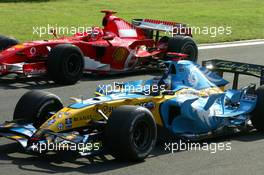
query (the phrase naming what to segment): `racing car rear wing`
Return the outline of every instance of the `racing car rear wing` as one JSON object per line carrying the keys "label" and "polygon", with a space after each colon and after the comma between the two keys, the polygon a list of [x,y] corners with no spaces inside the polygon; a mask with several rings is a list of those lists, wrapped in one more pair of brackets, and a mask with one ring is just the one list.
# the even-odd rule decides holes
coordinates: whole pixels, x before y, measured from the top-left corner
{"label": "racing car rear wing", "polygon": [[260,78],[260,85],[263,85],[264,83],[264,66],[260,65],[252,64],[237,62],[223,60],[217,59],[213,59],[211,60],[207,60],[202,62],[202,66],[208,69],[209,70],[216,72],[222,77],[224,72],[234,73],[233,85],[233,89],[237,89],[238,87],[238,82],[239,74],[247,75],[256,77]]}
{"label": "racing car rear wing", "polygon": [[137,28],[145,29],[151,31],[153,34],[153,31],[156,31],[156,40],[159,36],[159,31],[167,32],[173,35],[173,36],[178,35],[183,35],[192,36],[191,28],[188,28],[186,24],[174,22],[157,20],[149,19],[133,19],[131,24]]}

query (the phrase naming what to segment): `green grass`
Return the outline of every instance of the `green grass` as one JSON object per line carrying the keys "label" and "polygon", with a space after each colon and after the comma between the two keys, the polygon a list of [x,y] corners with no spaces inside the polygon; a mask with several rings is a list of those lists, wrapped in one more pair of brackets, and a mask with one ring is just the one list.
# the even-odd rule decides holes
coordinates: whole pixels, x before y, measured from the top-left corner
{"label": "green grass", "polygon": [[[218,42],[239,40],[260,38],[264,38],[264,0],[175,0],[54,0],[34,2],[25,2],[15,3],[11,2],[18,0],[8,0],[10,2],[0,3],[0,33],[6,35],[10,35],[23,41],[28,40],[39,39],[38,35],[32,35],[33,31],[33,26],[47,26],[47,24],[62,26],[90,26],[94,25],[99,26],[101,25],[102,14],[98,12],[102,9],[112,9],[119,12],[119,16],[129,21],[134,18],[148,18],[175,21],[186,23],[192,26],[204,27],[205,26],[211,27],[216,26],[232,26],[232,35],[219,35],[213,38],[208,35],[195,35],[194,37],[199,43]],[[51,38],[51,36],[45,36],[45,38]]]}

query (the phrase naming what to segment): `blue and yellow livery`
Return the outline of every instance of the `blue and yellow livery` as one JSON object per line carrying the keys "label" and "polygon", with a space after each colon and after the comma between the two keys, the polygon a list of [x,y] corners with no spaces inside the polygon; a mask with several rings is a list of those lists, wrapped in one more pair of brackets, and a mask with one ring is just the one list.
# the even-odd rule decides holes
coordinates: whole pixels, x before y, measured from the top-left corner
{"label": "blue and yellow livery", "polygon": [[33,150],[37,144],[52,143],[58,144],[63,143],[68,145],[75,144],[89,144],[91,149],[77,150],[83,155],[89,155],[110,153],[115,157],[124,160],[142,160],[148,155],[155,145],[158,129],[162,128],[171,134],[180,138],[191,140],[197,140],[204,139],[244,129],[253,124],[253,126],[259,130],[264,130],[264,121],[263,117],[264,111],[262,108],[264,95],[264,87],[260,86],[257,90],[253,84],[240,89],[223,90],[225,86],[228,82],[218,75],[190,61],[168,61],[165,63],[167,68],[163,75],[149,80],[143,80],[127,82],[115,83],[107,85],[101,85],[95,90],[96,97],[85,99],[72,98],[76,101],[67,107],[63,107],[59,98],[55,95],[47,92],[39,91],[31,91],[27,93],[19,100],[14,113],[14,120],[0,125],[0,135],[18,141],[24,147],[29,150]]}

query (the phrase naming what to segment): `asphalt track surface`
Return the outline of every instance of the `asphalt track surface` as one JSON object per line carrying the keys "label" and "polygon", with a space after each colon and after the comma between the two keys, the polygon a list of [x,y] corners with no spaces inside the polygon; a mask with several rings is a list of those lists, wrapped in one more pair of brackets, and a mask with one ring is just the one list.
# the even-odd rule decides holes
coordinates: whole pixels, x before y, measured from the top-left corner
{"label": "asphalt track surface", "polygon": [[[0,137],[0,174],[14,175],[25,174],[67,174],[139,174],[153,175],[157,174],[169,175],[184,174],[188,175],[195,174],[243,174],[247,175],[252,174],[263,174],[264,170],[263,161],[264,163],[264,134],[252,131],[254,132],[210,140],[210,143],[231,143],[231,151],[218,151],[215,153],[210,153],[213,151],[192,151],[188,150],[184,151],[180,151],[173,154],[165,150],[164,144],[159,144],[148,158],[144,162],[136,163],[121,163],[115,160],[111,156],[90,158],[83,158],[71,153],[63,153],[39,156],[24,153],[18,144]],[[113,80],[119,82],[128,80],[147,79],[153,77],[153,74],[130,74],[126,75],[97,77],[86,76],[77,84],[73,86],[58,86],[52,83],[34,79],[32,80],[20,80],[19,82],[11,80],[0,81],[0,123],[11,119],[15,105],[19,98],[27,91],[33,89],[40,89],[52,92],[60,96],[65,104],[70,104],[69,97],[82,95],[88,97],[93,95],[93,90],[100,84],[111,83]],[[250,63],[264,64],[264,45],[255,45],[226,48],[202,49],[199,56],[200,61],[212,58],[219,58]],[[246,85],[252,82],[258,83],[257,79],[245,76],[241,76],[240,81],[240,85]],[[230,80],[231,76],[227,73],[226,77]]]}

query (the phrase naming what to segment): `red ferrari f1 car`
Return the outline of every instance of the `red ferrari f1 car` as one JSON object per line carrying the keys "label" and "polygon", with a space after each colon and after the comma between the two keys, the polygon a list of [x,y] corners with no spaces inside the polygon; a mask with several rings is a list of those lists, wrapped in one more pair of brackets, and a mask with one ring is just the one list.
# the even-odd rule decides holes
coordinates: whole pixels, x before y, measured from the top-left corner
{"label": "red ferrari f1 car", "polygon": [[[69,37],[57,37],[50,40],[32,41],[20,44],[17,40],[4,36],[0,36],[0,75],[3,76],[13,73],[21,76],[31,77],[32,76],[47,75],[57,83],[64,84],[74,84],[79,80],[83,72],[89,72],[102,74],[109,73],[118,73],[151,68],[159,69],[163,59],[168,58],[168,53],[172,53],[174,58],[179,52],[179,56],[189,60],[196,61],[198,54],[197,46],[191,37],[191,30],[184,24],[157,20],[143,19],[134,19],[131,24],[118,17],[114,16],[114,11],[105,10],[100,12],[105,13],[102,22],[103,28],[93,27],[92,32],[87,32],[77,33]],[[160,34],[168,31],[174,34],[170,37]]]}

